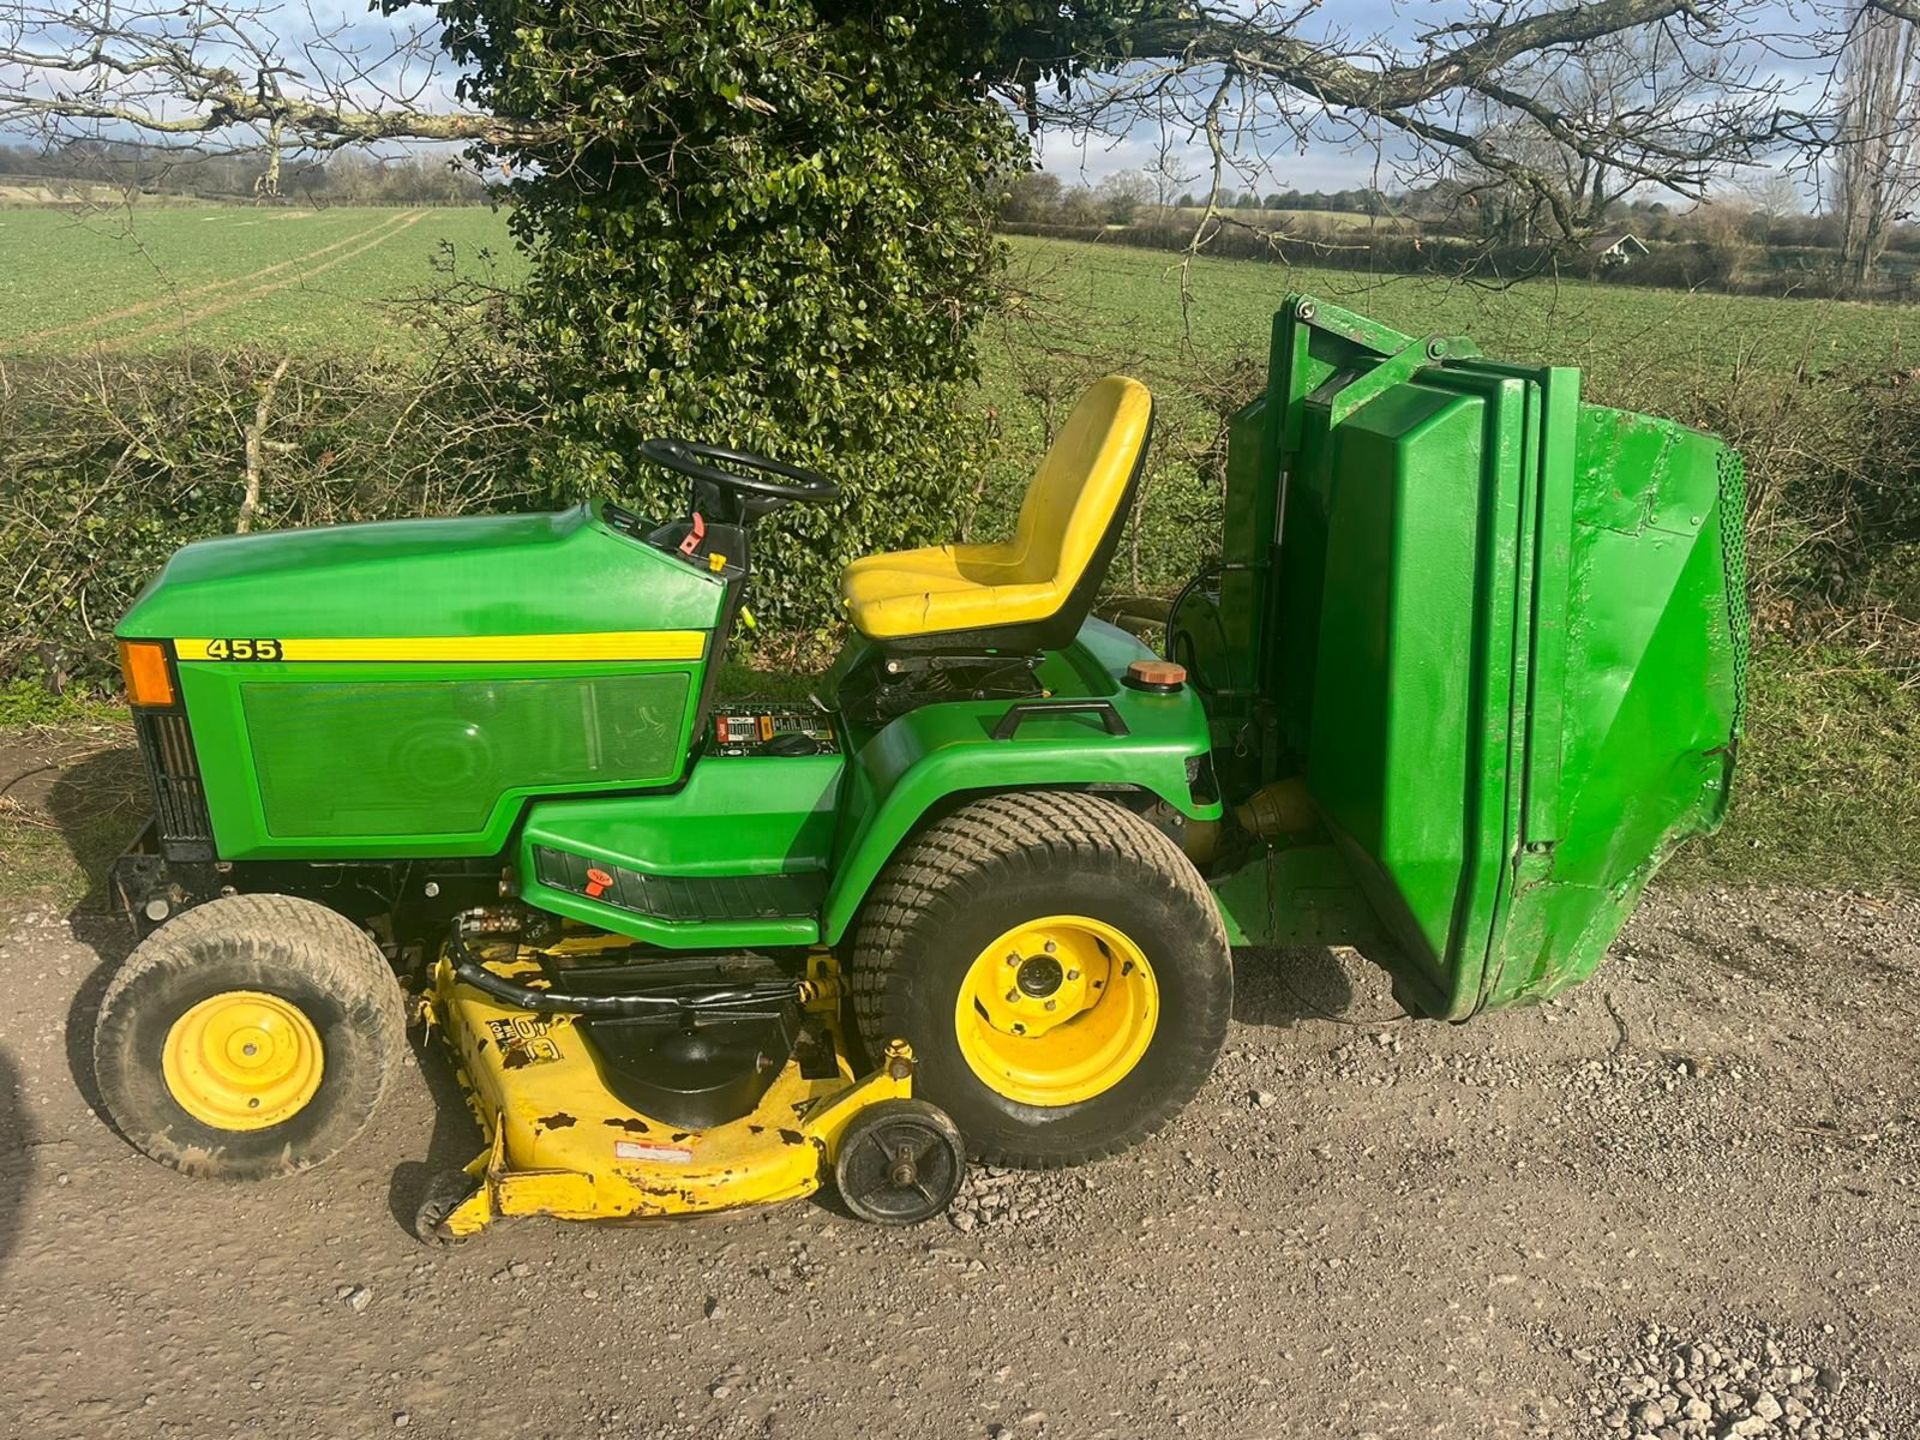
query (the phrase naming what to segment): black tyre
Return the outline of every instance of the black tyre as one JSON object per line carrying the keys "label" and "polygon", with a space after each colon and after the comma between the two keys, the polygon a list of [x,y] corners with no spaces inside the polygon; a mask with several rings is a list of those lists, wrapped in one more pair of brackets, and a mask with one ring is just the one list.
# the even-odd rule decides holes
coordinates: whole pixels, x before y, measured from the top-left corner
{"label": "black tyre", "polygon": [[855,1019],[869,1047],[899,1036],[913,1044],[919,1064],[915,1093],[941,1107],[957,1123],[972,1154],[989,1162],[1039,1168],[1079,1163],[1123,1150],[1151,1135],[1188,1102],[1209,1074],[1223,1042],[1232,1002],[1231,956],[1218,910],[1197,871],[1173,842],[1130,810],[1096,795],[1040,792],[984,798],[937,822],[906,845],[875,884],[857,931],[851,968]]}
{"label": "black tyre", "polygon": [[463,1170],[444,1170],[433,1173],[415,1213],[414,1234],[423,1244],[438,1247],[449,1246],[463,1242],[464,1237],[452,1235],[442,1228],[445,1221],[476,1192],[479,1184]]}
{"label": "black tyre", "polygon": [[402,1062],[405,1026],[403,993],[384,955],[366,934],[345,917],[309,901],[279,895],[242,895],[220,899],[186,912],[154,932],[129,956],[105,993],[95,1031],[93,1060],[103,1102],[121,1133],[144,1154],[190,1175],[231,1180],[257,1180],[293,1173],[327,1160],[363,1129]]}
{"label": "black tyre", "polygon": [[840,1141],[834,1164],[835,1187],[850,1213],[870,1223],[899,1226],[918,1224],[946,1211],[961,1189],[966,1173],[965,1141],[951,1119],[936,1107],[917,1099],[892,1099],[873,1104],[850,1122]]}

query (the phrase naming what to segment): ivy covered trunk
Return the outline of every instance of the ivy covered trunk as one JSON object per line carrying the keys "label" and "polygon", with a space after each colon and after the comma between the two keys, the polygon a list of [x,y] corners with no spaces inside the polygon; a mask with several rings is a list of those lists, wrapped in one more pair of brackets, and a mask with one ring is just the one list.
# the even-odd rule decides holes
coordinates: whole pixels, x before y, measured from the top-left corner
{"label": "ivy covered trunk", "polygon": [[517,326],[541,355],[557,437],[549,488],[614,493],[663,518],[684,504],[676,482],[637,463],[637,442],[661,433],[749,448],[820,469],[845,486],[839,505],[784,513],[762,539],[752,603],[772,620],[820,626],[832,617],[838,567],[856,554],[939,539],[982,457],[963,388],[975,369],[971,333],[992,300],[1000,254],[989,228],[996,191],[1028,162],[1025,141],[984,89],[983,9],[930,2],[889,7],[749,0],[690,5],[641,0],[454,0],[440,7],[453,53],[471,70],[466,99],[548,127],[551,138],[491,157],[508,169],[513,225],[534,265]]}

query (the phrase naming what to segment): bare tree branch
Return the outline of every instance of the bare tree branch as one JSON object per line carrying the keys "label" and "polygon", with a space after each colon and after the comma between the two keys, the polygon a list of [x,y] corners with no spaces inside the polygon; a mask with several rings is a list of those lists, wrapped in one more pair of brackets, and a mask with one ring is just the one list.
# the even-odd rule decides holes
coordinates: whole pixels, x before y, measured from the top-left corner
{"label": "bare tree branch", "polygon": [[[1135,4],[1044,7],[985,81],[1001,87],[1026,123],[1125,134],[1144,116],[1209,147],[1216,197],[1229,170],[1257,173],[1282,154],[1328,136],[1375,148],[1384,164],[1464,167],[1527,195],[1562,236],[1592,228],[1611,197],[1645,184],[1699,197],[1718,176],[1788,136],[1777,87],[1754,58],[1767,52],[1766,26],[1784,24],[1778,0],[1398,0],[1391,31],[1359,35],[1328,0],[1140,0]],[[29,0],[0,13],[0,127],[254,147],[275,155],[389,141],[469,142],[498,155],[527,154],[540,166],[569,163],[568,115],[517,117],[464,108],[443,44],[458,58],[466,42],[432,16],[415,29],[399,21],[353,22],[258,0]],[[1629,40],[1661,59],[1645,73],[1616,73],[1608,104],[1568,105],[1578,72]],[[1890,16],[1920,8],[1920,0],[1864,0]],[[262,187],[272,192],[279,167],[270,160]],[[388,12],[411,13],[403,0],[384,0]],[[1843,0],[1806,0],[1823,14]]]}
{"label": "bare tree branch", "polygon": [[[1521,19],[1491,18],[1481,23],[1457,22],[1423,36],[1428,41],[1472,35],[1451,48],[1438,49],[1416,62],[1359,66],[1333,48],[1272,27],[1273,6],[1259,5],[1244,20],[1210,7],[1197,7],[1196,17],[1148,22],[1131,35],[1134,55],[1178,57],[1189,63],[1227,62],[1335,106],[1371,111],[1412,107],[1456,88],[1474,86],[1520,57],[1554,47],[1574,46],[1680,15],[1701,18],[1715,6],[1695,0],[1602,0],[1549,9]],[[1500,6],[1495,17],[1517,13],[1519,6]]]}
{"label": "bare tree branch", "polygon": [[[276,157],[285,149],[330,150],[346,145],[403,140],[513,144],[540,138],[538,128],[456,106],[438,76],[443,63],[434,29],[356,31],[349,23],[248,0],[185,4],[148,0],[69,0],[18,7],[0,19],[0,127],[72,138],[76,135],[249,145]],[[278,174],[277,158],[268,168],[267,189]]]}
{"label": "bare tree branch", "polygon": [[[1378,148],[1388,163],[1437,178],[1458,166],[1527,195],[1553,231],[1568,240],[1592,231],[1613,199],[1642,184],[1700,197],[1716,179],[1787,137],[1778,83],[1759,66],[1779,14],[1752,0],[1405,0],[1393,31],[1356,36],[1331,7],[1308,0],[1253,0],[1249,4],[1197,6],[1125,28],[1121,47],[1077,56],[1077,94],[1054,103],[1049,120],[1085,131],[1125,134],[1144,116],[1207,141],[1218,174],[1229,163],[1251,178],[1284,166],[1286,152],[1335,133]],[[1423,2],[1446,20],[1420,31],[1416,25]],[[1582,79],[1591,66],[1606,70],[1604,87]]]}

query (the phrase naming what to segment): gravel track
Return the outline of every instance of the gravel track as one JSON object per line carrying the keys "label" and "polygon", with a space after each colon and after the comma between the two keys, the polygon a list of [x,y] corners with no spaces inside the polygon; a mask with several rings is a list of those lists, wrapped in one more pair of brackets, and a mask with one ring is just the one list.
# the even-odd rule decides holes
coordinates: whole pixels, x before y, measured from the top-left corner
{"label": "gravel track", "polygon": [[371,1132],[328,1167],[267,1186],[231,1187],[174,1176],[131,1152],[93,1114],[84,1062],[93,1009],[126,938],[114,923],[27,904],[0,918],[0,952],[13,994],[0,1052],[0,1432],[41,1437],[302,1436],[971,1437],[1221,1436],[1920,1437],[1920,904],[1911,898],[1779,889],[1656,894],[1595,980],[1555,1004],[1451,1027],[1399,1020],[1378,976],[1355,956],[1318,951],[1241,956],[1235,1017],[1223,1062],[1189,1112],[1137,1152],[1061,1173],[976,1172],[952,1218],[906,1232],[876,1231],[814,1203],[700,1221],[611,1228],[510,1221],[449,1252],[420,1248],[402,1228],[432,1168],[468,1159],[477,1141],[436,1055],[410,1065]]}

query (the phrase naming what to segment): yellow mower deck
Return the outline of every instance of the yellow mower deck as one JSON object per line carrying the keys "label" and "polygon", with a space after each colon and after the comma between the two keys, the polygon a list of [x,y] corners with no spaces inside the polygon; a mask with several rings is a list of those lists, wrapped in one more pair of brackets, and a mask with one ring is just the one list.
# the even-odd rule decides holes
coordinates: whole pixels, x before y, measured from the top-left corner
{"label": "yellow mower deck", "polygon": [[[488,1142],[485,1151],[466,1169],[479,1188],[442,1219],[436,1232],[444,1239],[465,1238],[502,1215],[543,1215],[566,1219],[630,1219],[686,1215],[792,1199],[811,1194],[830,1173],[841,1135],[858,1114],[880,1101],[911,1097],[912,1053],[902,1042],[893,1042],[879,1071],[857,1078],[846,1061],[838,1020],[840,993],[832,958],[821,953],[809,961],[805,1008],[824,1022],[835,1043],[836,1074],[811,1080],[791,1058],[753,1112],[738,1121],[695,1132],[654,1119],[624,1106],[608,1092],[572,1016],[536,1014],[502,1003],[459,981],[445,956],[436,963],[430,1000],[430,1020],[444,1029],[463,1088]],[[521,984],[538,983],[539,965],[510,946],[482,959],[488,971]]]}

